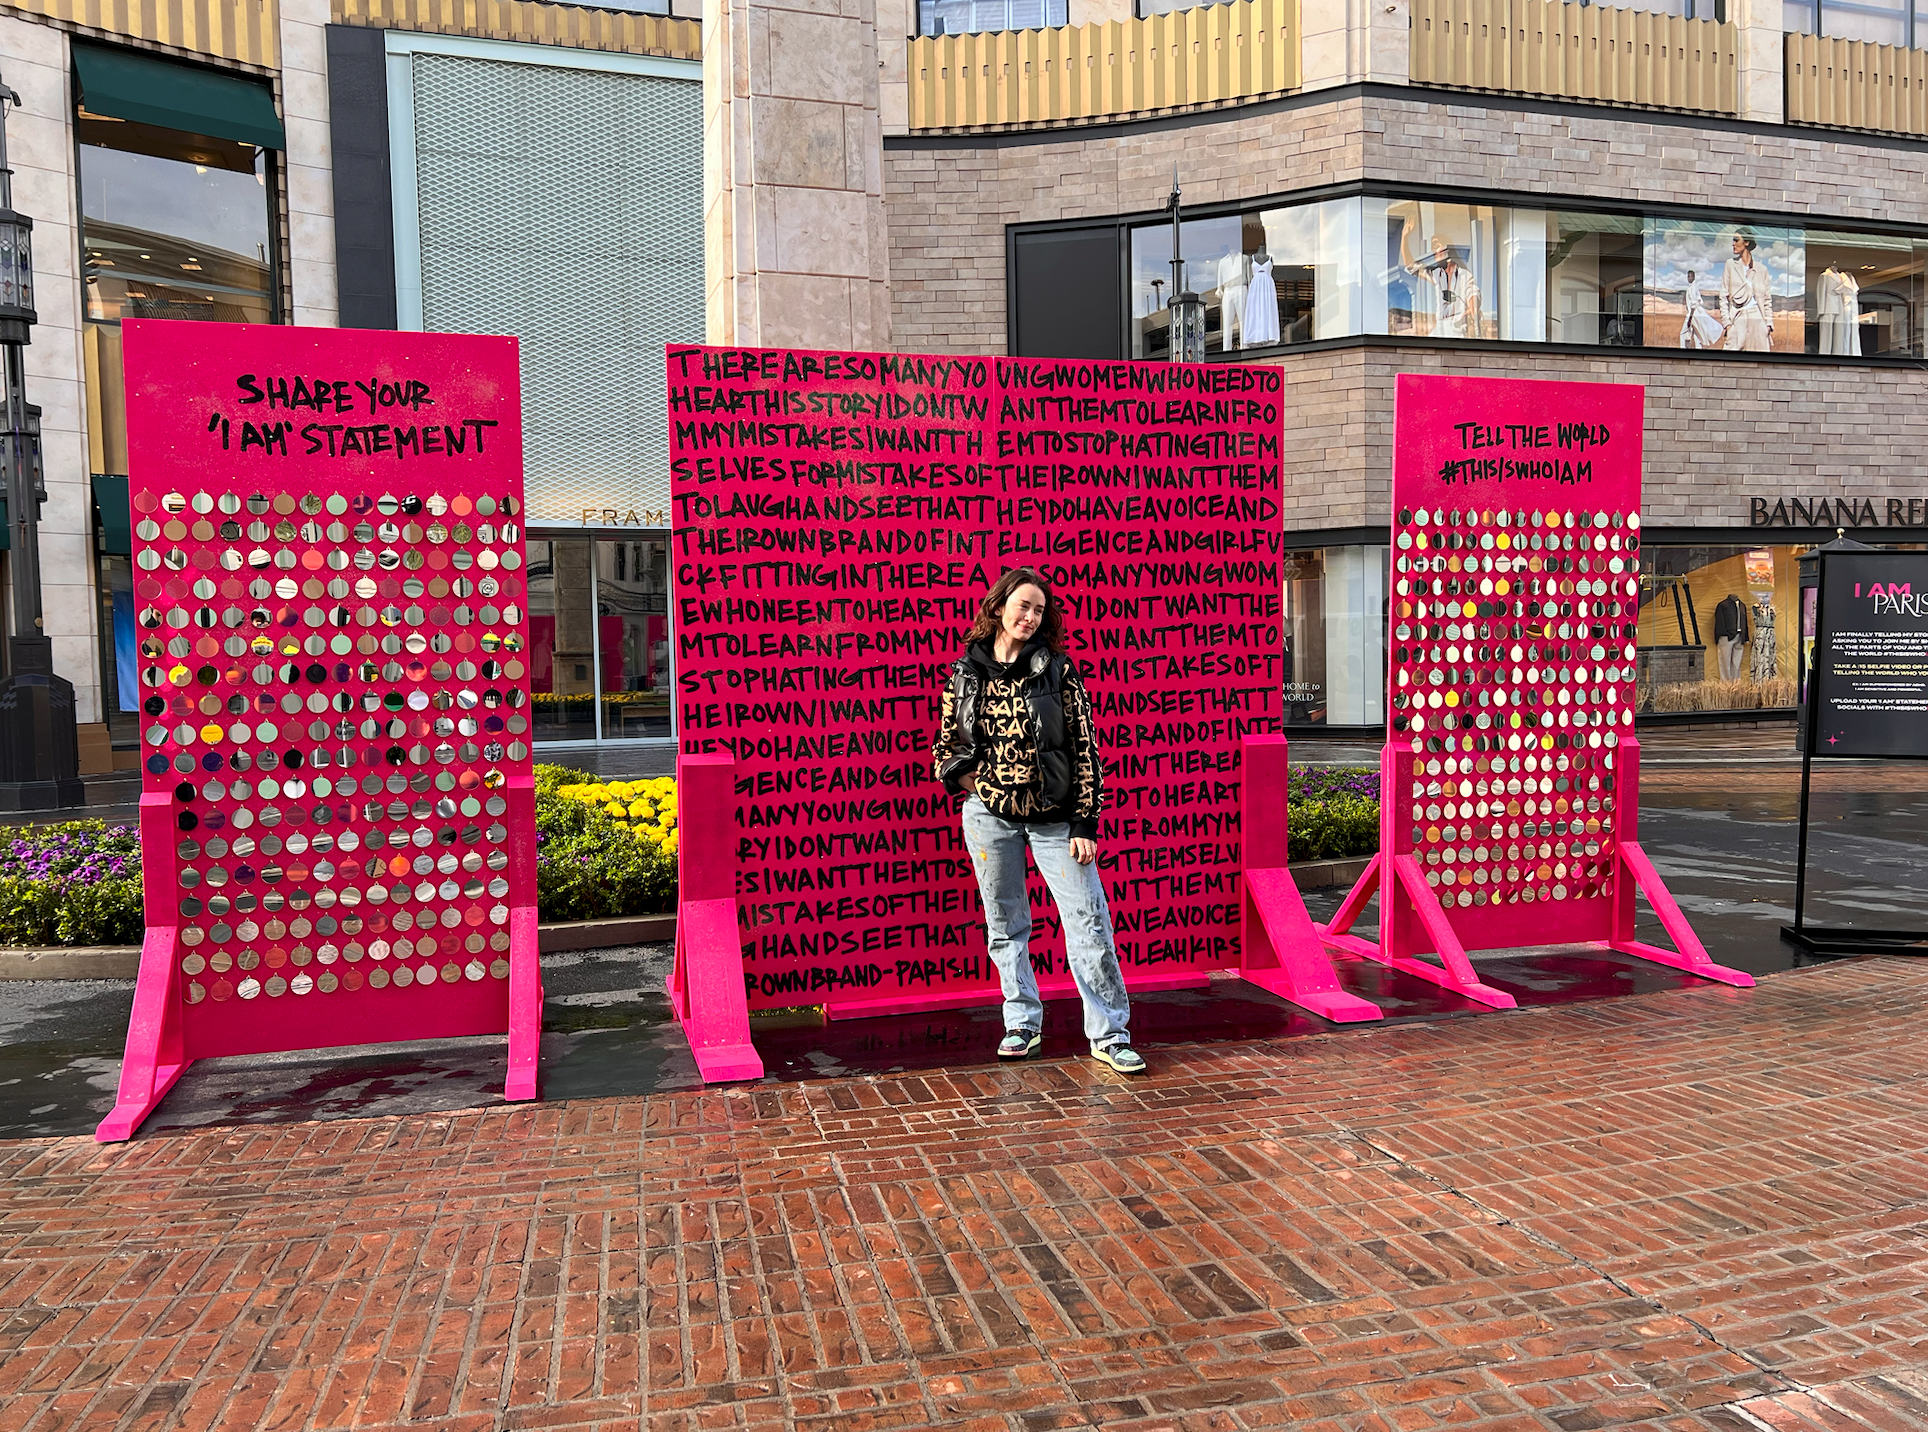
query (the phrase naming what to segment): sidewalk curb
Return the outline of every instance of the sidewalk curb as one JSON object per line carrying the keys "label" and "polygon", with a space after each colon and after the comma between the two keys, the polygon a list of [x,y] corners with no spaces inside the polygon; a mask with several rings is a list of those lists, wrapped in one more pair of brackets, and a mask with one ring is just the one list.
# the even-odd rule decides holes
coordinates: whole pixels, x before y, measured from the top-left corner
{"label": "sidewalk curb", "polygon": [[[111,947],[0,948],[0,980],[74,980],[133,979],[139,971],[140,945]],[[546,924],[539,926],[539,951],[544,954],[588,951],[630,945],[673,941],[676,921],[673,913],[642,916]],[[1289,867],[1302,892],[1352,884],[1365,870],[1369,856],[1334,860],[1305,862]]]}

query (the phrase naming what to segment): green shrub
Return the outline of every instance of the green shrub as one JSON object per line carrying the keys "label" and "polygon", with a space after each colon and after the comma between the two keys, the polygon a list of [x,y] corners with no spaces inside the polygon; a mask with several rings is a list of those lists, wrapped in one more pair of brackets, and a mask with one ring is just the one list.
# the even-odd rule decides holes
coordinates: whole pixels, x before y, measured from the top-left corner
{"label": "green shrub", "polygon": [[138,944],[143,936],[141,869],[137,829],[91,820],[16,828],[0,834],[0,944],[33,946]]}
{"label": "green shrub", "polygon": [[544,921],[596,919],[669,912],[675,907],[676,866],[674,857],[589,804],[555,794],[562,787],[594,779],[590,776],[555,765],[536,766],[537,893],[539,916]]}
{"label": "green shrub", "polygon": [[1320,799],[1288,804],[1289,860],[1294,861],[1336,859],[1373,855],[1379,847],[1380,802],[1355,795],[1334,795]]}

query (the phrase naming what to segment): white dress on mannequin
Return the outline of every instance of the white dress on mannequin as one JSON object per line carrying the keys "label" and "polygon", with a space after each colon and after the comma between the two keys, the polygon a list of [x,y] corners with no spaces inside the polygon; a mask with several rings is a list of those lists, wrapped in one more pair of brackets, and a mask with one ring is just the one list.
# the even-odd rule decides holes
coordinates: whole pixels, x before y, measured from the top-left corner
{"label": "white dress on mannequin", "polygon": [[1273,263],[1269,258],[1253,258],[1246,298],[1242,338],[1243,347],[1272,346],[1280,341],[1280,334],[1277,291],[1272,275]]}

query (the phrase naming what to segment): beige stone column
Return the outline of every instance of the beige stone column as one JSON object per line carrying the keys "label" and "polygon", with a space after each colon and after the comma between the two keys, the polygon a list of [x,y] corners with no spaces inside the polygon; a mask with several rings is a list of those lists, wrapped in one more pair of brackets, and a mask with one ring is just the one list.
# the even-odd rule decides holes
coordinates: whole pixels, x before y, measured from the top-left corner
{"label": "beige stone column", "polygon": [[287,146],[284,158],[289,201],[291,280],[294,301],[293,322],[306,326],[336,326],[339,322],[325,33],[330,17],[330,0],[280,0],[281,85]]}
{"label": "beige stone column", "polygon": [[1300,7],[1302,89],[1307,91],[1360,82],[1406,84],[1410,73],[1410,0],[1302,0]]}
{"label": "beige stone column", "polygon": [[0,18],[0,78],[20,95],[21,105],[6,116],[15,208],[33,219],[34,305],[39,317],[23,355],[27,401],[42,408],[42,455],[49,499],[39,514],[43,631],[52,640],[54,671],[74,684],[78,723],[98,723],[102,717],[89,446],[83,348],[85,303],[79,262],[78,191],[68,36],[61,30],[8,15]]}
{"label": "beige stone column", "polygon": [[706,262],[708,337],[713,344],[877,349],[889,346],[888,255],[883,200],[876,0],[709,0],[704,17]]}
{"label": "beige stone column", "polygon": [[1740,118],[1774,124],[1785,121],[1785,42],[1782,0],[1730,0],[1729,14],[1737,29],[1737,101]]}
{"label": "beige stone column", "polygon": [[917,0],[876,0],[876,39],[879,61],[880,111],[882,134],[904,134],[908,130],[909,46],[917,28]]}

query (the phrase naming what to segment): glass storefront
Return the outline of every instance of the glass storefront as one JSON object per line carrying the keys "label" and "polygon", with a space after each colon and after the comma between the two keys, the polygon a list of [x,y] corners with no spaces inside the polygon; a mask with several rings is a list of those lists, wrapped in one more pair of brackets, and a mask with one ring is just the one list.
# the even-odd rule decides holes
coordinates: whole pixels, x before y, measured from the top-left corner
{"label": "glass storefront", "polygon": [[124,318],[150,317],[256,323],[275,322],[268,152],[253,145],[91,115],[82,109],[77,122],[86,319],[115,324]]}
{"label": "glass storefront", "polygon": [[1286,725],[1375,726],[1384,720],[1386,599],[1390,548],[1383,546],[1340,546],[1286,551],[1284,558],[1284,720]]}
{"label": "glass storefront", "polygon": [[[1661,539],[1642,547],[1636,660],[1637,712],[1641,715],[1737,714],[1787,711],[1795,707],[1800,607],[1798,559],[1807,546],[1677,545]],[[1389,583],[1389,549],[1378,545],[1288,549],[1284,558],[1284,718],[1287,726],[1381,727],[1384,720],[1386,595]]]}
{"label": "glass storefront", "polygon": [[1676,546],[1661,542],[1644,545],[1641,555],[1636,680],[1638,714],[1787,710],[1796,705],[1796,626],[1799,608],[1798,559],[1807,546]]}
{"label": "glass storefront", "polygon": [[[1928,349],[1928,239],[1735,221],[1442,201],[1394,194],[1268,205],[1183,222],[1184,283],[1206,303],[1207,354],[1228,356],[1356,335],[1860,357],[1921,358]],[[1130,228],[1127,293],[1131,358],[1160,359],[1169,352],[1171,225],[1155,221]]]}
{"label": "glass storefront", "polygon": [[612,740],[671,737],[671,652],[668,625],[667,541],[659,535],[644,537],[531,539],[528,544],[531,672],[535,738],[540,741]]}
{"label": "glass storefront", "polygon": [[[83,107],[76,114],[84,307],[82,339],[89,371],[90,467],[99,479],[126,472],[120,333],[123,318],[160,318],[261,324],[278,320],[269,150],[257,145],[93,114]],[[126,750],[137,744],[137,689],[131,677],[135,635],[123,484],[118,491],[121,521],[104,524],[95,573],[101,638],[102,715],[111,745]]]}

